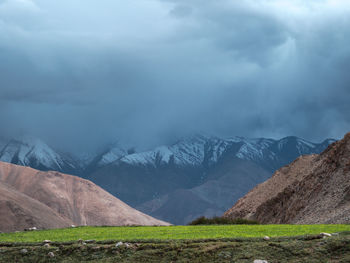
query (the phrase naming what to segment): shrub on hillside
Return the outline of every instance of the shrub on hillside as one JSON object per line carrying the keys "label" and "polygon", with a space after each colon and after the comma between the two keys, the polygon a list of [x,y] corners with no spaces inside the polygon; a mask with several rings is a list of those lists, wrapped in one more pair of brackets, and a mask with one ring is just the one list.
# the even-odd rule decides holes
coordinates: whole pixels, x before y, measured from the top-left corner
{"label": "shrub on hillside", "polygon": [[196,219],[189,223],[189,225],[224,225],[241,224],[239,225],[248,224],[259,224],[259,222],[254,220],[241,219],[241,218],[232,219],[220,217],[207,218],[203,216]]}

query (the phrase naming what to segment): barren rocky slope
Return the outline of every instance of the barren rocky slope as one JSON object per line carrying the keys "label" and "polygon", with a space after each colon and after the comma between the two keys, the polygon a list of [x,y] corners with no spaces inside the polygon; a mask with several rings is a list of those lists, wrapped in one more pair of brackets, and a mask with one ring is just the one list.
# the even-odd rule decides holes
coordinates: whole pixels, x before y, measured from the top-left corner
{"label": "barren rocky slope", "polygon": [[18,230],[22,230],[29,227],[35,226],[41,229],[60,227],[66,227],[74,223],[70,219],[64,218],[52,209],[38,201],[26,195],[19,192],[10,186],[0,183],[0,231],[7,231],[12,232]]}
{"label": "barren rocky slope", "polygon": [[350,223],[350,132],[342,140],[334,143],[327,148],[324,152],[319,155],[302,156],[289,165],[282,168],[275,173],[270,179],[254,188],[247,195],[242,198],[229,210],[224,215],[225,217],[236,218],[238,217],[258,220],[263,223],[291,223],[304,224],[327,223]]}
{"label": "barren rocky slope", "polygon": [[[59,214],[67,222],[72,222],[76,225],[165,225],[166,223],[155,219],[132,208],[115,197],[105,191],[91,182],[78,177],[51,171],[47,172],[39,171],[31,168],[0,162],[0,181],[5,185],[9,185],[17,191],[29,197],[27,202],[32,202],[32,199],[37,200],[43,205]],[[7,214],[2,213],[0,222],[7,220]],[[22,198],[20,204],[26,207],[25,197],[17,197]],[[7,189],[3,186],[0,190],[2,195]],[[49,220],[51,214],[43,217]],[[33,226],[32,221],[27,227]],[[54,227],[60,227],[59,223],[58,225]]]}

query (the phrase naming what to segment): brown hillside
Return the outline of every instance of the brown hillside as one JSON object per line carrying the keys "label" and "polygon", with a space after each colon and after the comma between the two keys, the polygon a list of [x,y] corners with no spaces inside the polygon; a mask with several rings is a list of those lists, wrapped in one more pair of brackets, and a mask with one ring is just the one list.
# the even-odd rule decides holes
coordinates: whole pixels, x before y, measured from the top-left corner
{"label": "brown hillside", "polygon": [[292,223],[303,224],[326,223],[350,223],[350,132],[342,140],[332,144],[325,151],[319,155],[302,156],[289,165],[282,168],[275,173],[270,179],[254,188],[247,195],[242,198],[229,210],[224,215],[225,217],[236,218],[238,217],[258,220],[263,223]]}
{"label": "brown hillside", "polygon": [[68,219],[62,217],[52,209],[43,204],[38,201],[33,199],[28,196],[17,191],[13,188],[11,186],[0,183],[0,213],[1,217],[0,224],[0,231],[8,231],[10,232],[35,226],[41,229],[70,226],[73,222]]}
{"label": "brown hillside", "polygon": [[[78,177],[51,171],[47,172],[39,171],[31,168],[0,162],[0,182],[9,185],[19,192],[33,199],[38,201],[58,214],[68,222],[72,222],[76,225],[166,225],[167,223],[157,220],[132,208],[113,196],[91,182]],[[0,221],[4,221],[7,215],[2,213]],[[20,203],[25,207],[26,203]],[[29,228],[34,225],[28,225]]]}

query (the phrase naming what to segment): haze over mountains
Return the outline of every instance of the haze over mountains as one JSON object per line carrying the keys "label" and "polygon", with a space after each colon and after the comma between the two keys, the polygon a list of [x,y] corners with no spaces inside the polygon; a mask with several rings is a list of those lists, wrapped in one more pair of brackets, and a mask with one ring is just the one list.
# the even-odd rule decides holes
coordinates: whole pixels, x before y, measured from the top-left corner
{"label": "haze over mountains", "polygon": [[75,157],[70,154],[58,152],[39,139],[27,137],[15,140],[3,141],[0,153],[0,160],[21,165],[29,166],[46,171],[53,170],[75,174],[90,179],[112,194],[134,207],[157,218],[176,224],[185,224],[197,217],[203,215],[209,216],[220,215],[225,211],[237,200],[257,184],[262,182],[271,176],[274,171],[282,166],[291,162],[300,155],[318,153],[324,150],[333,140],[329,139],[317,144],[295,137],[287,137],[280,140],[266,139],[248,139],[240,137],[222,138],[211,136],[195,135],[178,141],[174,144],[161,146],[146,152],[137,152],[132,148],[114,144],[99,153],[84,159]]}
{"label": "haze over mountains", "polygon": [[280,224],[319,224],[350,223],[350,217],[350,132],[344,138],[328,147],[325,151],[318,155],[317,154],[300,157],[292,163],[280,169],[268,180],[257,186],[241,199],[230,209],[225,213],[225,217],[234,218],[245,218],[258,220],[263,223]]}

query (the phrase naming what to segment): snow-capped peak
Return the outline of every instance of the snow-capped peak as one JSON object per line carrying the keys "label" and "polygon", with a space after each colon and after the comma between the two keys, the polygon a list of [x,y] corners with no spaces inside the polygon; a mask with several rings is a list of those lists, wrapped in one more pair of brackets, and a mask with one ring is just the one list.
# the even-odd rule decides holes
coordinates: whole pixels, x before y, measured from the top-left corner
{"label": "snow-capped peak", "polygon": [[8,142],[3,148],[0,153],[0,160],[5,162],[9,162],[21,165],[29,166],[37,168],[60,170],[60,171],[64,170],[66,166],[70,166],[71,168],[75,168],[73,164],[65,160],[60,154],[55,151],[44,142],[37,138],[29,136],[24,136],[18,139],[13,139]]}
{"label": "snow-capped peak", "polygon": [[127,151],[125,149],[117,148],[113,148],[111,149],[102,155],[100,160],[98,163],[99,167],[100,166],[115,162],[116,161],[122,157],[126,155],[127,155]]}
{"label": "snow-capped peak", "polygon": [[241,137],[235,137],[226,139],[210,136],[195,135],[190,137],[184,138],[169,146],[161,146],[149,151],[131,154],[127,154],[121,157],[118,162],[126,163],[132,165],[141,165],[145,166],[149,165],[153,166],[166,165],[172,162],[177,165],[184,166],[195,166],[206,165],[208,166],[215,165],[225,153],[229,152],[230,156],[259,163],[266,162],[274,162],[278,165],[278,159],[281,151],[290,151],[289,146],[294,151],[300,155],[305,154],[317,153],[319,144],[312,143],[303,139],[295,137],[288,137],[278,140],[261,138],[249,139]]}
{"label": "snow-capped peak", "polygon": [[208,158],[215,162],[223,152],[225,148],[225,142],[218,138],[200,135],[195,135],[177,141],[177,142],[169,146],[162,146],[158,147],[153,150],[145,152],[127,155],[120,159],[120,162],[122,162],[134,165],[150,165],[155,166],[172,162],[177,165],[184,166],[188,165],[193,166],[197,166],[203,164],[209,152],[211,152],[212,156]]}
{"label": "snow-capped peak", "polygon": [[135,147],[125,144],[121,144],[121,143],[117,141],[105,147],[105,149],[99,154],[95,160],[96,163],[98,167],[99,167],[113,163],[119,160],[123,157],[128,155],[132,155],[135,151]]}

